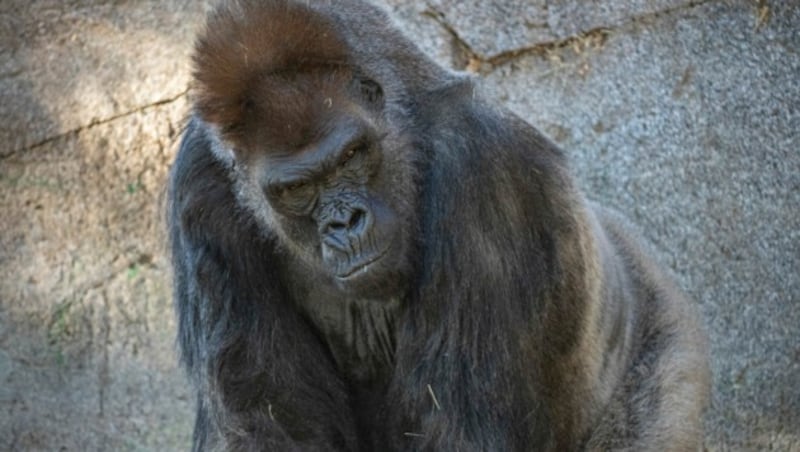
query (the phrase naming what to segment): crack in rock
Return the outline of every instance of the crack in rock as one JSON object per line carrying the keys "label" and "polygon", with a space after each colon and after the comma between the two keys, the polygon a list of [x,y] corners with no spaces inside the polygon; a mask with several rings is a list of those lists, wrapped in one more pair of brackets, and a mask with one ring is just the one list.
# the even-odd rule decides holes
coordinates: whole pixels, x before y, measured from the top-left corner
{"label": "crack in rock", "polygon": [[102,119],[95,119],[86,124],[58,134],[45,138],[33,144],[4,153],[0,153],[0,161],[9,159],[17,155],[34,150],[50,143],[71,135],[77,135],[84,131],[89,130],[97,126],[107,124],[115,121],[135,114],[144,112],[150,109],[170,104],[183,98],[189,93],[189,88],[172,97],[160,100]]}
{"label": "crack in rock", "polygon": [[427,8],[421,13],[434,20],[453,39],[457,59],[462,60],[458,66],[463,70],[486,75],[498,67],[531,55],[544,56],[564,48],[574,48],[578,50],[586,47],[585,43],[590,42],[602,45],[613,33],[627,28],[635,24],[650,24],[657,20],[673,15],[673,14],[716,2],[721,2],[725,0],[696,0],[677,6],[630,17],[619,24],[599,26],[576,34],[559,39],[537,43],[527,46],[512,49],[489,55],[482,55],[478,52],[460,35],[458,31],[447,19],[445,13],[434,6],[430,2],[426,2]]}

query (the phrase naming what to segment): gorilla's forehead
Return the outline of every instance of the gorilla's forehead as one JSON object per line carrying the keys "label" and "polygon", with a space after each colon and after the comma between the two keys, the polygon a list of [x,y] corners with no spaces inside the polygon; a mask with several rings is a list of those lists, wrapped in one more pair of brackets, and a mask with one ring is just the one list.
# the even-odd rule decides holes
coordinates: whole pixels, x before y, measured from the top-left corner
{"label": "gorilla's forehead", "polygon": [[350,70],[338,69],[331,72],[316,71],[299,73],[281,73],[265,75],[256,82],[247,101],[250,107],[250,114],[244,118],[246,134],[257,141],[251,145],[261,144],[285,152],[289,149],[301,149],[319,139],[358,113],[359,108],[348,95],[348,85],[352,78]]}
{"label": "gorilla's forehead", "polygon": [[270,166],[278,167],[283,164],[290,163],[301,166],[305,164],[316,165],[332,160],[330,164],[334,165],[340,151],[365,138],[367,134],[371,135],[369,125],[359,118],[350,116],[329,119],[328,124],[320,125],[319,130],[312,130],[304,142],[298,145],[289,144],[282,146],[275,146],[265,150],[265,159]]}

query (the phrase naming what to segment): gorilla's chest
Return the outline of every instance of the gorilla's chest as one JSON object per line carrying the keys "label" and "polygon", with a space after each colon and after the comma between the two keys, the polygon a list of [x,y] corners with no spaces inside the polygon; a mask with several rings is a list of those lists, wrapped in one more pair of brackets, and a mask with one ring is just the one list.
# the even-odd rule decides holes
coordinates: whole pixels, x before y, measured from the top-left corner
{"label": "gorilla's chest", "polygon": [[393,367],[396,344],[396,325],[400,301],[396,299],[384,300],[364,300],[332,297],[328,294],[311,292],[300,304],[330,351],[332,358],[343,377],[354,384],[377,383],[390,375]]}

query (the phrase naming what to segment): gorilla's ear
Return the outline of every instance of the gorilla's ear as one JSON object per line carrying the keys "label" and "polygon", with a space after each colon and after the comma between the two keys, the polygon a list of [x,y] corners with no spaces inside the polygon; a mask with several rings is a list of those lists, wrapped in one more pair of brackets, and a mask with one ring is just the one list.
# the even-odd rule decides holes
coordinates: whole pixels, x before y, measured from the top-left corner
{"label": "gorilla's ear", "polygon": [[356,77],[355,79],[356,89],[358,94],[371,108],[382,109],[384,105],[384,94],[383,89],[379,83],[371,79],[364,77]]}

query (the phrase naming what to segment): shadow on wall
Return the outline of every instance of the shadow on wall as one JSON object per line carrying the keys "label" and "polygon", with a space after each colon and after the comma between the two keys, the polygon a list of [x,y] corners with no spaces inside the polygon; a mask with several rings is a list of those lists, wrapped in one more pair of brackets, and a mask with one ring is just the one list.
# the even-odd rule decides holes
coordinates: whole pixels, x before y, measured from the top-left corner
{"label": "shadow on wall", "polygon": [[0,409],[10,415],[0,417],[0,448],[12,450],[27,448],[101,450],[133,447],[157,450],[184,449],[189,440],[191,404],[184,376],[176,367],[173,318],[160,203],[165,179],[188,107],[185,98],[190,37],[201,15],[202,4],[151,2],[25,2],[13,0],[0,5],[0,41],[8,44],[0,50],[0,357]]}

